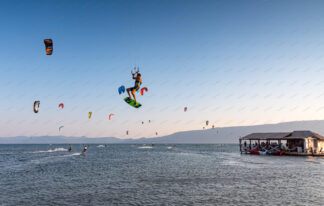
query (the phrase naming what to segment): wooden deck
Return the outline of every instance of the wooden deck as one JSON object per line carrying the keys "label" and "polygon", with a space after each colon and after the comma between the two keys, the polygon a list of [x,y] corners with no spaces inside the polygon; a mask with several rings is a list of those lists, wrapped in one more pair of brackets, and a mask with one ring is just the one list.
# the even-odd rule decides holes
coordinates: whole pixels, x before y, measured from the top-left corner
{"label": "wooden deck", "polygon": [[[324,158],[324,153],[313,153],[315,154],[309,153],[304,153],[298,152],[300,153],[294,152],[286,152],[281,156],[321,156],[319,157],[323,156]],[[242,151],[241,154],[253,155],[255,154],[250,154],[250,153],[246,151]]]}
{"label": "wooden deck", "polygon": [[291,152],[287,152],[283,155],[294,156],[324,156],[324,153],[313,153],[315,154],[309,153],[303,153]]}

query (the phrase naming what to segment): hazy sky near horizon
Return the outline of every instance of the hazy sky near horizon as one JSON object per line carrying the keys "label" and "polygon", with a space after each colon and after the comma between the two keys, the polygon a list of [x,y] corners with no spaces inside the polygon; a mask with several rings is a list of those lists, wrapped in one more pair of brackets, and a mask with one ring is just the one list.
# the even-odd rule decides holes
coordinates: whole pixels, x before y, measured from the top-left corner
{"label": "hazy sky near horizon", "polygon": [[[164,135],[179,131],[201,129],[207,120],[216,127],[273,123],[286,121],[324,119],[324,1],[277,0],[269,1],[253,0],[239,1],[193,0],[151,1],[89,1],[78,0],[60,1],[25,1],[0,1],[0,69],[1,73],[0,78],[0,137],[24,135],[30,136],[53,135],[100,137],[114,136],[122,138],[152,137],[157,133]],[[123,100],[126,94],[119,95],[117,90],[120,85],[133,86],[134,82],[131,78],[131,68],[139,65],[143,80],[142,86],[148,87],[148,92],[143,96],[137,93],[138,100],[143,106],[138,110],[127,105]],[[54,44],[54,51],[52,56],[45,55],[44,39],[52,37]],[[36,99],[41,101],[39,114],[33,113],[33,103]],[[62,101],[66,107],[62,110],[57,107]],[[89,121],[87,113],[91,111],[93,115]],[[112,120],[108,120],[109,113],[114,113]],[[65,126],[60,133],[58,129],[61,124]],[[188,106],[188,112],[183,111],[184,106]],[[129,130],[128,137],[125,130]]]}

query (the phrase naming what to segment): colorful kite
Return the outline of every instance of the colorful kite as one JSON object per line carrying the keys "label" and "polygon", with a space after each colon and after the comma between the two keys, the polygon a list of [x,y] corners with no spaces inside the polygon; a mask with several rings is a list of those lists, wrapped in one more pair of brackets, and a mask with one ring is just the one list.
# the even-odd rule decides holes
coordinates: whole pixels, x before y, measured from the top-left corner
{"label": "colorful kite", "polygon": [[119,87],[118,90],[119,94],[121,94],[125,92],[125,85],[124,87],[123,85]]}
{"label": "colorful kite", "polygon": [[148,90],[148,88],[147,87],[143,87],[141,90],[141,95],[143,96],[144,95],[144,91],[147,92]]}
{"label": "colorful kite", "polygon": [[61,107],[63,109],[64,108],[64,104],[62,103],[60,103],[58,107]]}
{"label": "colorful kite", "polygon": [[112,113],[110,114],[109,115],[109,120],[111,120],[111,117],[115,114]]}
{"label": "colorful kite", "polygon": [[46,55],[52,55],[53,49],[53,43],[52,39],[45,39],[44,42],[46,51]]}
{"label": "colorful kite", "polygon": [[34,113],[38,113],[39,107],[40,105],[40,101],[35,101],[33,107]]}

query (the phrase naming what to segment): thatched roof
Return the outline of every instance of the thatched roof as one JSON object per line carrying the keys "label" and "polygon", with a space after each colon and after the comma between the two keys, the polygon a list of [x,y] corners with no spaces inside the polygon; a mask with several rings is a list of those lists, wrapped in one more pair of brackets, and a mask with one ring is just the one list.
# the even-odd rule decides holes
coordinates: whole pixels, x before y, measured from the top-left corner
{"label": "thatched roof", "polygon": [[310,131],[295,131],[291,133],[284,138],[285,139],[303,139],[309,137],[310,137],[320,140],[324,140],[324,137],[314,132]]}
{"label": "thatched roof", "polygon": [[251,140],[249,139],[254,140],[275,140],[280,139],[290,134],[291,133],[252,133],[248,135],[241,138],[243,140]]}
{"label": "thatched roof", "polygon": [[252,133],[248,135],[241,138],[239,139],[244,140],[279,140],[298,139],[302,139],[310,137],[320,140],[324,140],[324,137],[318,134],[311,131],[292,131],[294,132],[272,133]]}

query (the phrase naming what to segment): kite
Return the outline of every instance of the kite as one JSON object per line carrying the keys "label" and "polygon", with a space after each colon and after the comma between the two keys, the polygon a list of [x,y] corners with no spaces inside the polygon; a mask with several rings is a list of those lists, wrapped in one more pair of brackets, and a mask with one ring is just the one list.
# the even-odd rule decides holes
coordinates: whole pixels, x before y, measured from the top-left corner
{"label": "kite", "polygon": [[45,39],[44,42],[46,51],[46,55],[52,55],[53,49],[53,43],[52,39]]}
{"label": "kite", "polygon": [[110,114],[109,115],[109,120],[111,120],[111,117],[115,114],[112,113]]}
{"label": "kite", "polygon": [[65,126],[60,126],[59,128],[59,132],[63,127]]}
{"label": "kite", "polygon": [[147,87],[143,87],[141,90],[141,95],[143,96],[144,95],[144,91],[147,92],[148,90],[148,88]]}
{"label": "kite", "polygon": [[33,107],[34,113],[38,113],[39,107],[40,105],[40,101],[35,101]]}
{"label": "kite", "polygon": [[184,107],[184,112],[188,111],[187,110],[187,107]]}
{"label": "kite", "polygon": [[125,85],[124,87],[123,85],[119,87],[118,90],[119,94],[121,94],[125,92]]}
{"label": "kite", "polygon": [[64,104],[62,103],[60,103],[59,106],[60,107],[63,109],[64,108]]}
{"label": "kite", "polygon": [[90,119],[92,115],[92,112],[89,112],[88,117]]}
{"label": "kite", "polygon": [[130,134],[129,133],[128,129],[126,132],[126,135]]}
{"label": "kite", "polygon": [[209,122],[207,119],[206,124],[207,127],[209,123]]}

